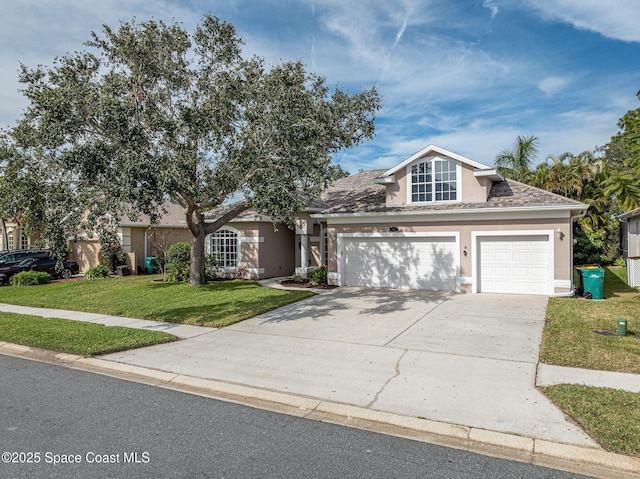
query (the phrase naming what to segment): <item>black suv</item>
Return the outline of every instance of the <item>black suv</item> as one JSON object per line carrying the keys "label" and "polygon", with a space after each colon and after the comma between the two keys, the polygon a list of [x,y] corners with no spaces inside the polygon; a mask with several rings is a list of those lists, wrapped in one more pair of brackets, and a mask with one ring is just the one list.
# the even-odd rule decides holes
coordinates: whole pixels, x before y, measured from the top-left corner
{"label": "black suv", "polygon": [[0,251],[0,266],[8,266],[19,262],[25,259],[32,258],[49,258],[51,255],[51,251],[46,249],[15,249],[17,250]]}
{"label": "black suv", "polygon": [[53,278],[60,278],[67,279],[74,275],[79,273],[79,265],[74,261],[63,261],[61,270],[57,272],[56,267],[58,260],[55,258],[50,258],[28,258],[14,264],[8,265],[4,264],[0,266],[0,284],[9,284],[11,277],[15,274],[22,271],[33,271],[46,272]]}

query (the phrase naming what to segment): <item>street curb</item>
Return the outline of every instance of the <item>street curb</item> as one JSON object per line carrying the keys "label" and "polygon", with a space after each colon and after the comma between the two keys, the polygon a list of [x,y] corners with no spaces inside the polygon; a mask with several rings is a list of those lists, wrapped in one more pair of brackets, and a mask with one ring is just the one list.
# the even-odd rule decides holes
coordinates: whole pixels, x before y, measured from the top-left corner
{"label": "street curb", "polygon": [[640,479],[640,459],[598,449],[560,443],[471,427],[406,416],[313,398],[220,381],[205,379],[120,363],[92,357],[85,357],[8,343],[0,342],[0,354],[48,363],[178,391],[194,394],[303,418],[377,432],[500,458],[606,479]]}

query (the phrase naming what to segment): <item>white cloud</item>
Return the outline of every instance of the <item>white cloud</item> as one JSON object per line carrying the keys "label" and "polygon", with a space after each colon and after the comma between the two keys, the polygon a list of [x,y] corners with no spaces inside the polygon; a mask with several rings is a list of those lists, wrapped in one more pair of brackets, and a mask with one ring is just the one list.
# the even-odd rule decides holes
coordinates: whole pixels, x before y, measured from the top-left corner
{"label": "white cloud", "polygon": [[554,76],[550,76],[542,79],[538,84],[538,88],[547,95],[551,96],[563,90],[572,83],[572,79],[568,77]]}
{"label": "white cloud", "polygon": [[640,3],[636,0],[556,0],[552,1],[546,0],[527,0],[527,4],[547,19],[567,23],[579,29],[597,32],[605,37],[630,42],[640,42]]}
{"label": "white cloud", "polygon": [[494,2],[490,0],[484,0],[482,6],[485,8],[489,9],[491,12],[491,18],[495,18],[498,14],[499,13],[499,9],[498,5]]}

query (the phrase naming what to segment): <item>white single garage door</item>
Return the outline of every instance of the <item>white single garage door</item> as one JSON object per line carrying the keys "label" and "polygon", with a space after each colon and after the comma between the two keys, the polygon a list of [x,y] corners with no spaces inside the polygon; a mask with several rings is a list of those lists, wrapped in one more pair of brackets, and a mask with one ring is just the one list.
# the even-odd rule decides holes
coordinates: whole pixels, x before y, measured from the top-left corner
{"label": "white single garage door", "polygon": [[342,283],[346,286],[357,286],[404,289],[444,290],[456,290],[457,267],[457,242],[455,237],[358,237],[344,239],[343,248],[343,266]]}
{"label": "white single garage door", "polygon": [[480,270],[478,275],[479,281],[478,291],[494,293],[549,294],[550,270],[549,237],[544,235],[526,236],[478,237],[478,249]]}

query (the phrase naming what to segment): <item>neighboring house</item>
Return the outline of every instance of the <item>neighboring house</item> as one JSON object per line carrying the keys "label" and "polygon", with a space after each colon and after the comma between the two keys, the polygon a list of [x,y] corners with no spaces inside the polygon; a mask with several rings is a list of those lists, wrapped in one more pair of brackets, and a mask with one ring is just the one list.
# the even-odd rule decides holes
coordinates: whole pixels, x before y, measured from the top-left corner
{"label": "neighboring house", "polygon": [[639,208],[618,216],[620,222],[620,248],[622,256],[624,259],[640,257],[640,208]]}
{"label": "neighboring house", "polygon": [[[304,275],[321,265],[327,265],[330,283],[346,286],[554,295],[572,295],[573,221],[585,214],[588,205],[514,181],[506,180],[490,167],[435,146],[430,145],[390,169],[366,171],[338,180],[327,189],[319,200],[309,203],[298,219],[295,232],[280,224],[276,231],[271,220],[247,211],[207,238],[206,249],[223,257],[226,269],[246,268],[252,278],[287,276],[296,272]],[[149,221],[123,222],[120,231],[121,242],[132,266],[144,268],[146,255],[158,255],[158,245],[190,240],[182,209],[173,205],[161,219],[159,226],[150,228]],[[89,247],[77,248],[80,254]]]}
{"label": "neighboring house", "polygon": [[618,216],[620,223],[620,248],[622,257],[627,261],[627,266],[628,284],[633,287],[640,286],[640,208]]}
{"label": "neighboring house", "polygon": [[33,246],[39,237],[38,235],[26,235],[16,223],[4,220],[4,230],[0,229],[0,251],[15,249],[27,249]]}

